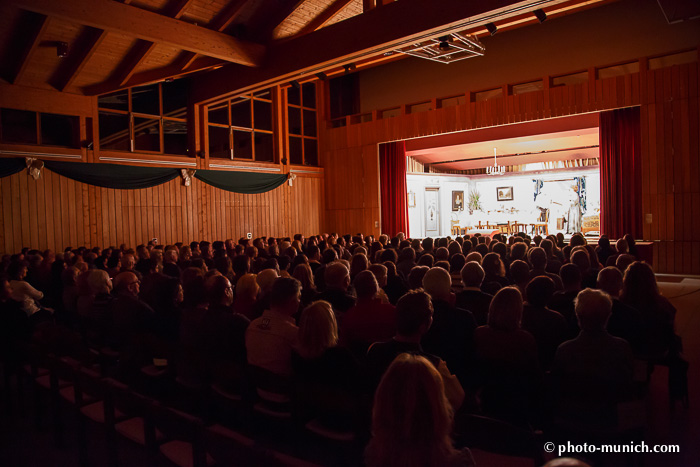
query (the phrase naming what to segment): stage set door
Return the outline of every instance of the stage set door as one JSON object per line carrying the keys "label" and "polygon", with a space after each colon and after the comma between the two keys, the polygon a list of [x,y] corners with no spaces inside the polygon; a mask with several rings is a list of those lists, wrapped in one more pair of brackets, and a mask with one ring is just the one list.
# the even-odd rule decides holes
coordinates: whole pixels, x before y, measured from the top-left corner
{"label": "stage set door", "polygon": [[425,228],[426,236],[431,237],[438,237],[440,234],[440,215],[439,188],[426,188],[425,193]]}

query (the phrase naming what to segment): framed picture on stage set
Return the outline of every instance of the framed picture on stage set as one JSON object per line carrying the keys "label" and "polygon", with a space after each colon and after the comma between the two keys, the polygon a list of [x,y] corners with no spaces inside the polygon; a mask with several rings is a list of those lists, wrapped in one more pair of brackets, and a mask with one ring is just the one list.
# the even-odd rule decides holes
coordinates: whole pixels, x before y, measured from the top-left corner
{"label": "framed picture on stage set", "polygon": [[462,191],[452,191],[452,211],[462,211],[464,208],[464,192]]}
{"label": "framed picture on stage set", "polygon": [[409,191],[407,194],[408,203],[408,207],[415,207],[416,205],[416,199],[415,194],[413,191]]}
{"label": "framed picture on stage set", "polygon": [[497,200],[500,201],[512,201],[513,199],[513,188],[512,186],[510,187],[498,187],[497,190]]}

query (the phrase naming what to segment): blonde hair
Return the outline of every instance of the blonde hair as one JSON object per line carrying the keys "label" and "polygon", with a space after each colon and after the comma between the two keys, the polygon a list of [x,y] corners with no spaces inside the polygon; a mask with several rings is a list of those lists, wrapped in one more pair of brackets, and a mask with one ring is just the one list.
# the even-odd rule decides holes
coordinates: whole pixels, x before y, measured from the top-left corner
{"label": "blonde hair", "polygon": [[260,289],[260,287],[257,282],[257,274],[245,274],[239,278],[235,286],[236,296],[241,298],[246,297],[252,299],[256,298]]}
{"label": "blonde hair", "polygon": [[446,398],[442,379],[439,373],[427,359],[419,355],[403,353],[396,358],[386,371],[376,391],[372,416],[372,431],[373,437],[366,449],[366,463],[369,467],[380,466],[390,467],[394,466],[409,467],[441,466],[447,464],[450,457],[455,451],[452,446],[451,433],[453,416],[451,406]]}
{"label": "blonde hair", "polygon": [[306,290],[311,289],[316,289],[314,281],[313,273],[309,264],[305,263],[301,263],[296,266],[293,271],[292,276],[299,281],[302,285],[302,289]]}
{"label": "blonde hair", "polygon": [[338,342],[338,329],[336,319],[331,304],[323,300],[314,302],[304,309],[302,313],[299,325],[299,354],[304,358],[317,358],[321,356],[326,349],[336,346]]}

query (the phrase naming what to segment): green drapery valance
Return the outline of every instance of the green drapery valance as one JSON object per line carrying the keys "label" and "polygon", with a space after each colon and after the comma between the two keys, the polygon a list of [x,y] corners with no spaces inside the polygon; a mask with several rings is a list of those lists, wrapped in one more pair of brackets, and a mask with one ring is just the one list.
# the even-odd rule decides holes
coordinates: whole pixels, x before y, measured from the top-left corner
{"label": "green drapery valance", "polygon": [[26,168],[26,163],[24,159],[14,158],[0,158],[0,179],[17,173]]}
{"label": "green drapery valance", "polygon": [[287,179],[287,175],[283,174],[254,173],[248,172],[218,171],[210,170],[196,170],[195,177],[210,185],[220,189],[232,192],[253,194],[258,193],[262,193],[273,190],[284,183]]}
{"label": "green drapery valance", "polygon": [[[45,168],[65,177],[84,183],[101,187],[119,189],[137,189],[153,187],[168,182],[180,176],[180,168],[147,167],[101,163],[89,163],[43,160]],[[245,194],[258,194],[273,190],[284,183],[287,179],[287,174],[274,174],[264,173],[206,170],[196,170],[195,177],[212,186],[227,191]],[[0,158],[0,178],[12,175],[26,168],[25,158]]]}
{"label": "green drapery valance", "polygon": [[177,178],[179,174],[177,170],[170,168],[146,167],[99,163],[66,162],[60,161],[45,161],[45,167],[50,170],[61,175],[83,183],[107,188],[122,189],[138,189],[156,186]]}

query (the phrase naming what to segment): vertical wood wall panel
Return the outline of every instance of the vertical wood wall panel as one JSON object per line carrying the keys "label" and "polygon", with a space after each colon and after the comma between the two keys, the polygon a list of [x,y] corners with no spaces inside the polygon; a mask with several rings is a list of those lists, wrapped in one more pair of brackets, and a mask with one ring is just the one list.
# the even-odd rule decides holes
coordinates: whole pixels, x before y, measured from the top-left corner
{"label": "vertical wood wall panel", "polygon": [[[25,170],[0,180],[0,252],[10,254],[20,251],[23,247],[61,251],[66,247],[118,246],[122,243],[134,247],[155,237],[163,244],[170,244],[180,241],[237,239],[250,232],[255,236],[290,236],[298,232],[307,236],[322,232],[321,214],[324,210],[323,175],[298,175],[292,187],[286,183],[271,192],[260,194],[237,194],[213,188],[196,179],[192,180],[190,187],[183,187],[180,178],[156,187],[137,190],[117,190],[91,186],[68,179],[45,169],[38,181],[33,180]],[[289,209],[284,208],[285,199],[289,199]],[[287,230],[287,226],[293,226],[294,230]]]}

